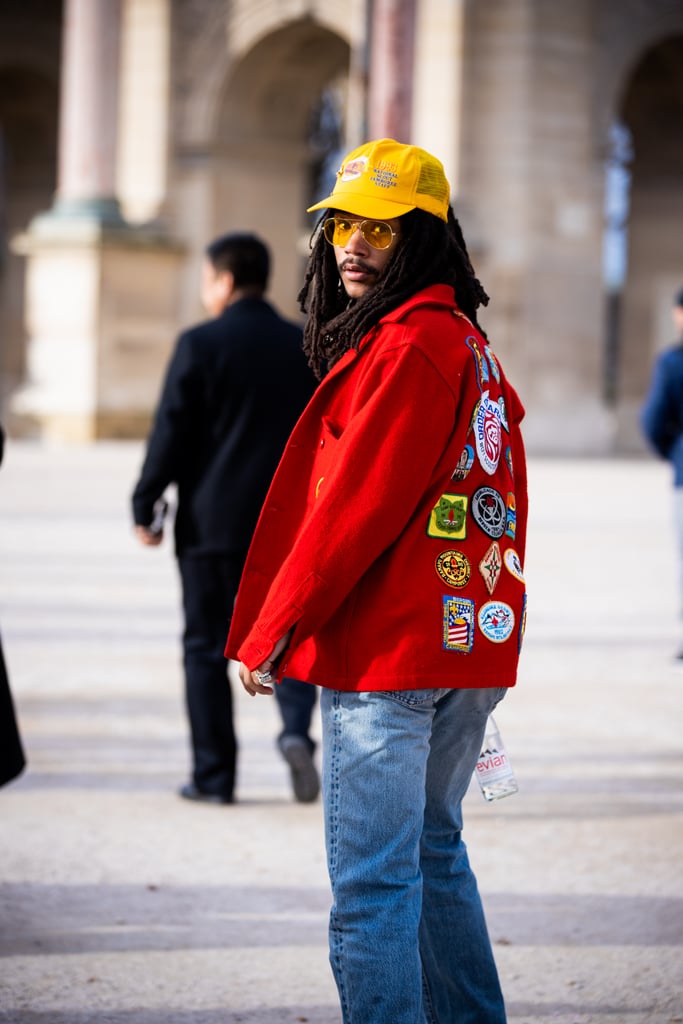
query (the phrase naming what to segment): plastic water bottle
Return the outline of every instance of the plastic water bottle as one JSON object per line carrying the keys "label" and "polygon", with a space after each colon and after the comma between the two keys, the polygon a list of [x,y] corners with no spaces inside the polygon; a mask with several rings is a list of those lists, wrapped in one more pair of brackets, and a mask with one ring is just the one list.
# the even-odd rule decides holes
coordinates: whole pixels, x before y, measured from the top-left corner
{"label": "plastic water bottle", "polygon": [[519,787],[512,769],[499,731],[493,717],[489,716],[484,737],[482,748],[474,773],[476,777],[484,798],[489,802],[516,793]]}

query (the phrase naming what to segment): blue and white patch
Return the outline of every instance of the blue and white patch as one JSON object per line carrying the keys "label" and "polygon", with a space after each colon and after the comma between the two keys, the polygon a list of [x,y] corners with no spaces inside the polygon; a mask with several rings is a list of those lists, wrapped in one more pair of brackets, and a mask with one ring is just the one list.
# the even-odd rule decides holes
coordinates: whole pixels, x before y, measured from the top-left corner
{"label": "blue and white patch", "polygon": [[443,607],[442,645],[444,650],[468,653],[472,650],[474,639],[475,618],[474,611],[474,602],[469,599],[447,595],[442,597]]}
{"label": "blue and white patch", "polygon": [[525,582],[521,561],[515,549],[510,547],[505,550],[503,557],[504,565],[514,578],[523,583]]}
{"label": "blue and white patch", "polygon": [[525,592],[523,599],[522,611],[521,612],[519,629],[518,634],[518,654],[520,654],[525,633],[527,617],[527,595]]}
{"label": "blue and white patch", "polygon": [[509,433],[509,425],[505,401],[502,395],[498,398],[498,402],[497,402],[500,413],[500,417],[501,423],[504,429]]}
{"label": "blue and white patch", "polygon": [[496,382],[500,384],[500,369],[495,356],[491,350],[490,346],[487,344],[485,351],[492,375]]}
{"label": "blue and white patch", "polygon": [[495,540],[501,538],[505,532],[506,518],[506,507],[505,502],[501,494],[491,487],[484,486],[477,489],[472,496],[470,508],[472,516],[479,527],[486,535]]}
{"label": "blue and white patch", "polygon": [[477,369],[477,378],[480,392],[482,391],[485,384],[489,383],[489,372],[488,365],[483,355],[477,338],[473,336],[469,336],[465,339],[465,343],[472,352],[474,356]]}
{"label": "blue and white patch", "polygon": [[489,391],[484,391],[478,404],[474,424],[474,435],[477,455],[482,466],[486,473],[493,475],[497,468],[502,449],[501,410],[496,402],[489,398]]}
{"label": "blue and white patch", "polygon": [[471,445],[466,444],[463,449],[455,469],[452,474],[451,479],[458,481],[464,480],[470,471],[474,462],[474,450]]}
{"label": "blue and white patch", "polygon": [[489,601],[480,608],[478,615],[478,624],[481,631],[487,639],[494,643],[502,643],[509,639],[514,629],[515,619],[513,609],[507,604],[503,602]]}

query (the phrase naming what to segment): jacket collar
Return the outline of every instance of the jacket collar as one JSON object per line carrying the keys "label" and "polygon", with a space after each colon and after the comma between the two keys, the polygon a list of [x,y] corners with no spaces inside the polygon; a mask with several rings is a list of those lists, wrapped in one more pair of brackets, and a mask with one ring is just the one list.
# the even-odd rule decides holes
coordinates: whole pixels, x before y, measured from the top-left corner
{"label": "jacket collar", "polygon": [[358,350],[351,349],[346,352],[333,367],[324,380],[334,377],[362,354],[382,324],[399,322],[411,311],[417,308],[426,306],[458,309],[453,290],[450,285],[442,284],[435,284],[417,292],[396,308],[383,316],[375,326],[371,328],[362,340]]}
{"label": "jacket collar", "polygon": [[434,284],[416,293],[400,305],[381,318],[378,324],[399,322],[409,312],[418,307],[428,305],[449,308],[457,307],[452,287],[446,284]]}

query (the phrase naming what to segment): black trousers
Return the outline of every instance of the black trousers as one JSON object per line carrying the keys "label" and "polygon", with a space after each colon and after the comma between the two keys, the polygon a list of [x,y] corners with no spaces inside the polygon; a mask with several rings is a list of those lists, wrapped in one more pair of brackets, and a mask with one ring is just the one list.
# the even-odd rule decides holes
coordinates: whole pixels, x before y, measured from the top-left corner
{"label": "black trousers", "polygon": [[[199,791],[231,797],[235,784],[238,745],[234,729],[232,695],[224,649],[230,625],[234,603],[247,551],[234,553],[205,556],[181,555],[178,560],[182,586],[184,617],[183,652],[186,704],[190,728],[193,762],[193,780]],[[293,732],[305,736],[312,750],[313,744],[308,735],[316,694],[315,687],[297,680],[284,680],[275,690],[283,721],[283,734]]]}

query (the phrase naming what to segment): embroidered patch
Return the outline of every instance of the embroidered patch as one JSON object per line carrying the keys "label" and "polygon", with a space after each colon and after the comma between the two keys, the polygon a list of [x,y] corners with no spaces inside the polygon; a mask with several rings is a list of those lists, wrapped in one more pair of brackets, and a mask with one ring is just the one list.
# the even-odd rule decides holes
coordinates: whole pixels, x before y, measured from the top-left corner
{"label": "embroidered patch", "polygon": [[500,576],[502,565],[500,548],[497,541],[493,541],[479,564],[479,569],[482,575],[489,594],[492,594]]}
{"label": "embroidered patch", "polygon": [[485,534],[494,539],[499,539],[505,531],[506,515],[506,506],[501,494],[493,488],[485,486],[475,490],[471,500],[471,512],[476,523]]}
{"label": "embroidered patch", "polygon": [[513,463],[512,458],[512,454],[511,447],[507,445],[504,456],[507,467],[512,478],[514,479]]}
{"label": "embroidered patch", "polygon": [[504,553],[503,560],[506,568],[513,576],[521,582],[525,582],[522,565],[517,552],[512,548],[507,548]]}
{"label": "embroidered patch", "polygon": [[435,566],[437,573],[446,584],[455,588],[463,587],[468,583],[471,573],[471,566],[466,556],[460,551],[450,549],[442,552],[436,559]]}
{"label": "embroidered patch", "polygon": [[472,650],[474,638],[474,603],[471,599],[458,598],[450,596],[443,596],[443,649],[467,653]]}
{"label": "embroidered patch", "polygon": [[432,509],[427,528],[427,535],[431,537],[446,538],[462,540],[466,538],[466,516],[468,504],[468,497],[464,495],[449,494],[442,494],[436,506]]}
{"label": "embroidered patch", "polygon": [[354,180],[358,178],[365,172],[368,162],[368,156],[361,156],[343,165],[339,173],[342,181],[345,182]]}
{"label": "embroidered patch", "polygon": [[507,505],[505,531],[505,535],[514,540],[516,533],[516,501],[514,493],[508,491],[507,500]]}
{"label": "embroidered patch", "polygon": [[515,620],[514,613],[511,607],[503,602],[489,601],[481,607],[478,614],[478,622],[480,630],[489,640],[495,643],[503,643],[509,638],[513,631]]}
{"label": "embroidered patch", "polygon": [[518,635],[518,654],[521,653],[521,650],[526,628],[527,614],[527,594],[525,593],[523,597],[523,602]]}
{"label": "embroidered patch", "polygon": [[474,433],[476,421],[479,409],[479,400],[477,400],[472,412],[467,432],[467,436]]}
{"label": "embroidered patch", "polygon": [[471,445],[466,444],[461,454],[455,469],[452,475],[452,480],[461,481],[465,479],[472,467],[474,460],[474,450]]}
{"label": "embroidered patch", "polygon": [[495,356],[491,350],[489,345],[487,345],[485,351],[493,377],[497,383],[500,383],[500,369]]}
{"label": "embroidered patch", "polygon": [[477,378],[480,392],[483,390],[483,386],[489,382],[489,374],[488,365],[483,356],[477,338],[473,336],[469,336],[465,339],[465,343],[472,352],[474,356],[477,370]]}
{"label": "embroidered patch", "polygon": [[502,425],[505,430],[509,433],[509,427],[506,406],[505,401],[502,395],[498,399],[497,403],[500,413],[500,420]]}
{"label": "embroidered patch", "polygon": [[501,453],[502,443],[501,418],[501,411],[497,403],[490,399],[488,391],[483,391],[476,413],[474,432],[477,455],[482,466],[489,475],[495,473]]}

